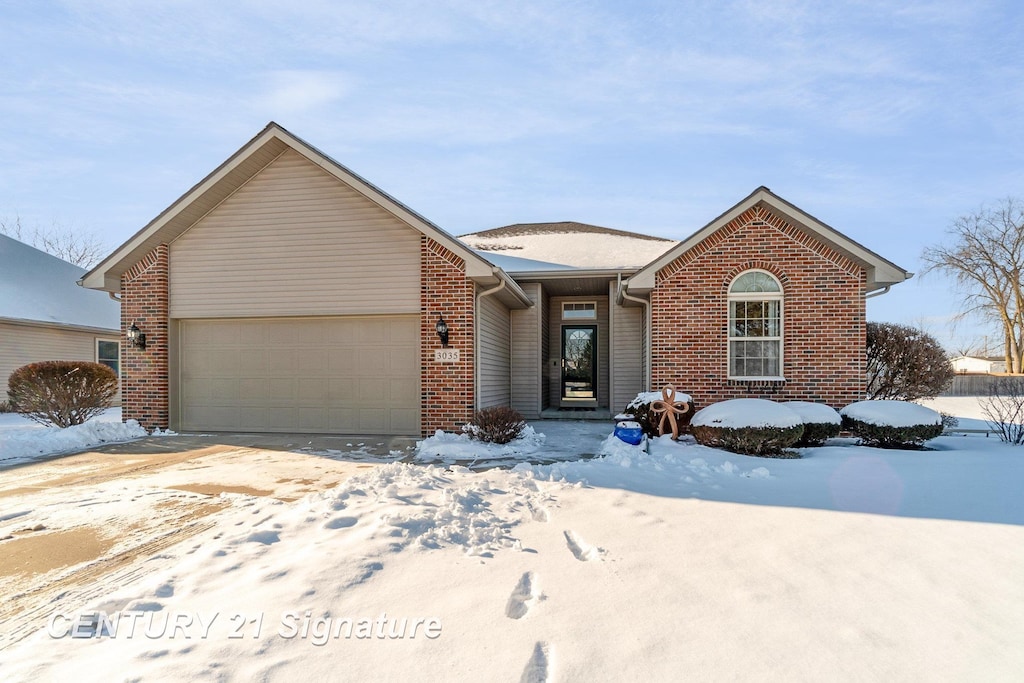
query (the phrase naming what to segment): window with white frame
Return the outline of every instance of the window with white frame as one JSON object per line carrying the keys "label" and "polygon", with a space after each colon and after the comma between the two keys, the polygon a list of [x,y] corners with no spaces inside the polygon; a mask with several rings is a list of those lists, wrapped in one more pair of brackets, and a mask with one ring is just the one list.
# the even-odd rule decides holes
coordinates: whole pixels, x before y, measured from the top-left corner
{"label": "window with white frame", "polygon": [[757,270],[750,270],[739,275],[731,284],[728,295],[729,317],[728,358],[730,379],[780,379],[782,375],[782,318],[783,290],[778,280],[768,272]]}
{"label": "window with white frame", "polygon": [[120,359],[119,355],[120,347],[120,341],[101,340],[97,340],[96,347],[96,354],[97,362],[109,366],[119,376]]}
{"label": "window with white frame", "polygon": [[562,319],[569,320],[597,320],[596,302],[563,302],[562,307]]}

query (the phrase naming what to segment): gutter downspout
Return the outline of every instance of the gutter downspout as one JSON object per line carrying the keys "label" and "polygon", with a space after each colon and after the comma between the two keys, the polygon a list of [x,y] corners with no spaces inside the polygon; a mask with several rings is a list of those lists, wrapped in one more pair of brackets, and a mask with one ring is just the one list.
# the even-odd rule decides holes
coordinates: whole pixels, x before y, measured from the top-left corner
{"label": "gutter downspout", "polygon": [[628,285],[624,286],[620,272],[617,277],[617,303],[621,305],[622,300],[626,300],[641,304],[644,308],[645,341],[643,371],[644,391],[650,391],[651,371],[651,341],[652,336],[651,323],[651,306],[650,301],[637,297],[628,294],[626,290]]}
{"label": "gutter downspout", "polygon": [[[484,298],[500,292],[506,288],[507,282],[504,278],[501,278],[499,284],[491,288],[478,293],[475,300],[474,321],[474,408],[477,412],[480,408],[480,355],[479,351],[480,347],[480,301]],[[511,374],[508,380],[511,388]]]}

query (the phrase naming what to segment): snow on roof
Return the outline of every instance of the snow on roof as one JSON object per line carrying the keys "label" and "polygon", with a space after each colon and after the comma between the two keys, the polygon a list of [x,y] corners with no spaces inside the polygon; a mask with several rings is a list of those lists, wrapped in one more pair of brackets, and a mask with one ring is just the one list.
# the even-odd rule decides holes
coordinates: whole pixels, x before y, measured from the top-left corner
{"label": "snow on roof", "polygon": [[[641,267],[674,246],[676,242],[668,239],[574,222],[518,224],[461,236],[459,239],[499,266],[493,257],[501,255],[583,268],[617,269]],[[525,272],[522,268],[512,267],[512,271]]]}
{"label": "snow on roof", "polygon": [[473,250],[481,256],[508,273],[538,272],[545,271],[569,271],[578,270],[574,266],[511,256],[505,253],[479,250]]}
{"label": "snow on roof", "polygon": [[5,235],[0,235],[0,318],[4,318],[116,330],[120,330],[120,305],[104,293],[85,289],[76,284],[87,271],[81,268]]}

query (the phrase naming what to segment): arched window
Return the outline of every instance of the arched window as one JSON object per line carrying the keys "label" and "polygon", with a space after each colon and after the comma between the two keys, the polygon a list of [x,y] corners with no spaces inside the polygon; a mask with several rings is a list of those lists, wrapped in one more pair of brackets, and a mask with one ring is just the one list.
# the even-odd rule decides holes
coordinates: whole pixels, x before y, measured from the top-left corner
{"label": "arched window", "polygon": [[728,365],[730,379],[782,379],[782,316],[783,290],[778,280],[768,272],[757,270],[749,270],[736,277],[730,286],[728,295],[729,313]]}

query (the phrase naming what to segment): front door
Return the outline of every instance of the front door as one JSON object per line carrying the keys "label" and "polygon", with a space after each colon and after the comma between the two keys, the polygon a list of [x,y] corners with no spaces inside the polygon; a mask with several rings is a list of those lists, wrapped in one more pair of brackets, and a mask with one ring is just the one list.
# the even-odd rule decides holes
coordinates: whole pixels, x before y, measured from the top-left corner
{"label": "front door", "polygon": [[562,375],[561,384],[562,388],[561,397],[563,406],[578,404],[585,406],[596,404],[597,396],[597,327],[593,325],[562,326],[562,355],[561,359]]}

